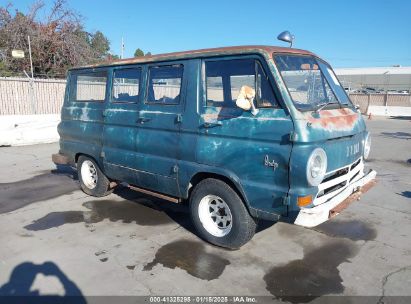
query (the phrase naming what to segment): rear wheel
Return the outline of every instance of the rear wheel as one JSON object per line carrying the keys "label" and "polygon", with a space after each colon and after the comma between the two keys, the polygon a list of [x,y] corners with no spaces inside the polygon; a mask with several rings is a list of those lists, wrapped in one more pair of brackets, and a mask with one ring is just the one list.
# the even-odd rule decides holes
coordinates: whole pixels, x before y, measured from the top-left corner
{"label": "rear wheel", "polygon": [[79,157],[77,165],[78,172],[80,184],[82,189],[86,194],[97,197],[100,197],[108,195],[114,190],[110,188],[110,182],[109,180],[100,169],[96,162],[91,158],[83,155]]}
{"label": "rear wheel", "polygon": [[200,237],[213,244],[232,249],[237,249],[249,241],[254,235],[256,228],[256,223],[249,213],[242,200],[236,192],[228,185],[220,180],[210,178],[202,181],[195,187],[190,197],[190,212],[193,223]]}

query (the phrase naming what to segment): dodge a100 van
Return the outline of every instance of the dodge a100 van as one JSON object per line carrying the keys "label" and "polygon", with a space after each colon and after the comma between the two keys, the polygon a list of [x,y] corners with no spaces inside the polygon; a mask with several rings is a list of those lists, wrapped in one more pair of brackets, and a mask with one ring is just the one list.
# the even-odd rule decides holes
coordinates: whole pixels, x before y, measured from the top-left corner
{"label": "dodge a100 van", "polygon": [[52,156],[56,164],[71,164],[77,167],[82,190],[89,195],[100,197],[110,194],[120,182],[135,190],[173,202],[189,204],[191,218],[199,236],[213,244],[230,248],[238,248],[251,239],[255,232],[258,219],[275,220],[283,219],[307,227],[313,227],[327,220],[334,209],[376,176],[375,170],[365,173],[364,163],[370,152],[371,139],[362,117],[350,100],[329,64],[311,52],[290,48],[263,46],[241,46],[181,52],[121,60],[105,64],[71,69],[68,74],[68,81],[58,131],[60,135],[60,152]]}

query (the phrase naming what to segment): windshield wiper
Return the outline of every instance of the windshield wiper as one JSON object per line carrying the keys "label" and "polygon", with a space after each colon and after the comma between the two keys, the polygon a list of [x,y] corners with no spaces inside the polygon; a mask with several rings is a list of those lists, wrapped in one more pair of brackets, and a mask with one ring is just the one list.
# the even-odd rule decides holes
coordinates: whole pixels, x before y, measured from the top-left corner
{"label": "windshield wiper", "polygon": [[339,104],[339,102],[336,102],[331,101],[327,102],[318,104],[316,109],[313,111],[317,113],[321,110],[328,105],[333,104]]}

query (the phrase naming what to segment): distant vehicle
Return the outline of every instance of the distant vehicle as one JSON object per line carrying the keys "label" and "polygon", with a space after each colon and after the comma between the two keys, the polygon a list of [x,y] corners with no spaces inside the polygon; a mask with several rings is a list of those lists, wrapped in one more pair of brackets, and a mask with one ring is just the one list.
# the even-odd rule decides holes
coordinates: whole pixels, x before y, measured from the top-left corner
{"label": "distant vehicle", "polygon": [[355,93],[364,94],[378,94],[383,93],[383,90],[379,89],[376,89],[371,87],[367,87],[365,88],[356,90]]}
{"label": "distant vehicle", "polygon": [[355,91],[356,93],[363,94],[369,94],[373,93],[365,89],[359,89]]}
{"label": "distant vehicle", "polygon": [[409,94],[409,91],[405,90],[391,90],[387,91],[387,94],[394,95],[404,95]]}
{"label": "distant vehicle", "polygon": [[284,219],[306,227],[313,227],[327,220],[332,215],[340,211],[337,206],[375,177],[375,171],[364,172],[364,162],[370,154],[371,138],[362,117],[348,97],[329,64],[310,52],[296,49],[265,46],[241,46],[174,53],[117,61],[111,63],[71,69],[68,74],[67,87],[58,130],[60,137],[60,152],[52,156],[55,163],[76,165],[82,190],[89,195],[99,197],[109,195],[118,184],[125,183],[132,189],[176,203],[188,202],[192,221],[200,236],[211,243],[232,249],[240,247],[253,237],[259,219],[274,220]]}
{"label": "distant vehicle", "polygon": [[354,93],[355,91],[355,90],[349,87],[344,87],[345,92],[349,94],[350,93]]}
{"label": "distant vehicle", "polygon": [[385,92],[381,89],[369,87],[366,87],[365,90],[370,94],[379,94]]}

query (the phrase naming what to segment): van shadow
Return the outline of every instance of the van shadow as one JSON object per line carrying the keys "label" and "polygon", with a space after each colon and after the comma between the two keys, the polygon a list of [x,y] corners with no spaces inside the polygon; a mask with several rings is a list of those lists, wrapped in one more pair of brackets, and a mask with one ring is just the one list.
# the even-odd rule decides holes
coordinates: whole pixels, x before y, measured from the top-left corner
{"label": "van shadow", "polygon": [[134,223],[140,226],[155,226],[169,224],[175,222],[189,231],[193,232],[193,228],[189,219],[188,213],[185,207],[179,204],[175,204],[138,193],[120,185],[113,193],[124,200],[112,199],[92,199],[82,204],[87,210],[78,210],[53,211],[25,226],[25,229],[31,231],[41,231],[53,228],[58,228],[64,225],[69,224],[84,223],[92,233],[95,229],[93,224],[99,223],[106,219],[112,222],[119,221],[123,223],[130,224]]}
{"label": "van shadow", "polygon": [[56,164],[56,168],[51,170],[50,171],[51,174],[60,175],[65,175],[69,177],[73,180],[78,180],[78,174],[77,170],[73,167],[69,165],[62,165]]}
{"label": "van shadow", "polygon": [[[170,218],[186,230],[195,235],[197,235],[195,228],[192,223],[190,216],[188,202],[184,201],[183,203],[177,204],[173,203],[157,198],[140,193],[132,190],[126,187],[119,187],[113,192],[118,196],[126,200],[134,202],[137,204],[141,204],[152,209],[163,212]],[[258,220],[256,233],[261,232],[273,226],[276,222],[269,221],[265,220]]]}
{"label": "van shadow", "polygon": [[[161,213],[163,212],[172,220],[191,233],[197,235],[195,228],[192,223],[189,212],[188,201],[178,204],[174,203],[138,192],[131,189],[120,184],[114,191],[113,193],[127,201],[128,201],[145,206]],[[56,170],[51,170],[51,174],[58,175],[67,176],[74,180],[78,180],[77,170],[70,166],[66,165],[56,165]],[[273,226],[277,222],[258,219],[256,233],[261,232]]]}
{"label": "van shadow", "polygon": [[158,198],[141,193],[120,185],[113,193],[127,201],[128,201],[145,206],[155,211],[160,211],[160,213],[156,212],[155,215],[159,214],[164,213],[173,221],[191,233],[195,234],[195,229],[190,219],[188,204],[187,202],[179,203],[174,203]]}
{"label": "van shadow", "polygon": [[[175,223],[189,232],[197,236],[197,234],[191,220],[189,210],[188,204],[185,200],[183,203],[177,204],[132,190],[120,184],[113,193],[124,200],[120,201],[111,199],[95,199],[85,202],[82,206],[89,210],[78,210],[56,211],[51,212],[27,225],[23,227],[30,231],[41,231],[59,227],[68,224],[84,223],[92,233],[95,229],[93,225],[104,220],[115,222],[119,221],[130,224],[134,222],[136,225],[145,226],[154,226]],[[70,179],[75,180],[77,177],[76,172],[69,167],[63,166],[55,170],[49,175],[62,176],[70,175]],[[272,226],[274,222],[259,220],[256,233],[260,232]],[[34,201],[32,200],[24,202],[17,207],[22,207]],[[2,211],[0,198],[0,213]],[[75,183],[76,188],[79,186]],[[14,209],[18,209],[14,205]]]}
{"label": "van shadow", "polygon": [[[0,287],[0,296],[9,298],[8,303],[15,303],[19,302],[19,297],[25,297],[29,296],[33,297],[38,296],[42,296],[39,290],[30,290],[38,274],[50,277],[56,277],[64,288],[65,296],[55,295],[46,295],[46,298],[51,300],[55,303],[61,302],[80,303],[87,303],[80,289],[73,281],[69,279],[57,265],[51,261],[47,261],[42,264],[35,264],[31,262],[24,262],[16,266],[13,270],[7,283]],[[33,298],[27,298],[22,302],[31,303],[40,303],[45,299],[42,297],[37,301]]]}

